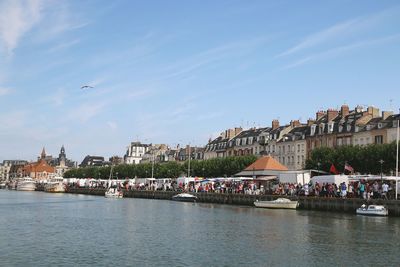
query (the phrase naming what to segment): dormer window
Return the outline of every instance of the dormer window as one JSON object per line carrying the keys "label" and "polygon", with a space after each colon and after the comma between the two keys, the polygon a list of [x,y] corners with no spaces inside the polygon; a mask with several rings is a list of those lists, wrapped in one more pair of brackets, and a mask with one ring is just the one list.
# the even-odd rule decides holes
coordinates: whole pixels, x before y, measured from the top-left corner
{"label": "dormer window", "polygon": [[371,125],[367,125],[366,128],[367,131],[371,130]]}
{"label": "dormer window", "polygon": [[311,128],[311,136],[314,136],[315,134],[316,129],[316,125],[312,125]]}
{"label": "dormer window", "polygon": [[329,129],[329,133],[332,133],[334,128],[334,123],[330,123],[329,126],[328,131]]}
{"label": "dormer window", "polygon": [[320,124],[319,134],[322,134],[323,133],[325,128],[325,124],[323,123]]}
{"label": "dormer window", "polygon": [[343,130],[343,126],[341,124],[339,127],[339,132],[341,133]]}
{"label": "dormer window", "polygon": [[380,130],[383,126],[383,124],[382,123],[378,123],[378,127]]}
{"label": "dormer window", "polygon": [[351,125],[349,123],[347,126],[347,131],[350,132],[351,130]]}
{"label": "dormer window", "polygon": [[359,126],[355,126],[355,132],[359,132]]}

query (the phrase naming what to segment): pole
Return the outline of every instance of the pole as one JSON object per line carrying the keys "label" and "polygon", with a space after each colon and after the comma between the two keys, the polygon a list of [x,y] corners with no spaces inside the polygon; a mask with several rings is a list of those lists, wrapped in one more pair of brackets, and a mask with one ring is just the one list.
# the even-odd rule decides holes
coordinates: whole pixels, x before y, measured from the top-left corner
{"label": "pole", "polygon": [[155,162],[154,151],[153,153],[153,158],[152,165],[152,169],[151,178],[155,177],[154,176],[154,160]]}
{"label": "pole", "polygon": [[189,147],[188,154],[189,152],[188,166],[188,177],[190,177],[190,167],[191,153],[190,149],[191,150],[190,144],[189,142]]}
{"label": "pole", "polygon": [[400,117],[398,117],[397,124],[397,137],[396,141],[397,145],[396,154],[396,188],[395,190],[396,194],[395,199],[397,200],[398,191],[397,180],[399,175],[398,171],[399,163],[399,139]]}

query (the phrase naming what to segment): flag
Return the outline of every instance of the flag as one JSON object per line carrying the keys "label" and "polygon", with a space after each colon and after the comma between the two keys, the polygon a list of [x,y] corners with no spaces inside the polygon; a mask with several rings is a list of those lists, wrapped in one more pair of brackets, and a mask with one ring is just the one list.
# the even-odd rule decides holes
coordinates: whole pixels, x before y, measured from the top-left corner
{"label": "flag", "polygon": [[346,161],[344,169],[352,173],[354,172],[353,166],[352,168]]}
{"label": "flag", "polygon": [[333,163],[332,162],[330,169],[330,173],[335,174],[339,174],[339,173]]}

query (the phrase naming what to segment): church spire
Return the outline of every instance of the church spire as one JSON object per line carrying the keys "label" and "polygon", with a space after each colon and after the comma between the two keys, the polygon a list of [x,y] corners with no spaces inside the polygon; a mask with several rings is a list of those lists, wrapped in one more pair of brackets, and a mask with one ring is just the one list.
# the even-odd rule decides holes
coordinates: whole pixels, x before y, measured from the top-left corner
{"label": "church spire", "polygon": [[46,155],[45,148],[44,146],[41,153],[41,159],[45,159]]}

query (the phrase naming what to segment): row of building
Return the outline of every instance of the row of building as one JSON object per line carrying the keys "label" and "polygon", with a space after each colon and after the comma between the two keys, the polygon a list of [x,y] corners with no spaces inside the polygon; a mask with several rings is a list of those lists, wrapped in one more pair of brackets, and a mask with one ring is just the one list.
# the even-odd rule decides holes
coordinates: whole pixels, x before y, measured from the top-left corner
{"label": "row of building", "polygon": [[247,155],[270,155],[276,159],[290,170],[299,170],[304,168],[306,160],[314,149],[321,147],[325,147],[334,148],[345,145],[358,145],[363,146],[371,144],[379,144],[390,143],[396,140],[398,123],[400,118],[400,114],[394,114],[386,111],[380,112],[376,107],[368,107],[365,111],[362,107],[358,106],[351,111],[348,105],[343,105],[339,110],[333,109],[329,109],[325,111],[317,111],[314,119],[309,119],[306,123],[302,123],[298,120],[293,120],[288,124],[282,126],[278,120],[272,120],[271,127],[253,128],[244,130],[240,128],[229,129],[225,131],[217,138],[209,141],[205,148],[204,155],[204,159],[220,157]]}
{"label": "row of building", "polygon": [[25,160],[4,160],[0,165],[0,181],[7,181],[22,177],[29,176],[32,178],[39,180],[44,180],[56,176],[62,176],[67,170],[76,166],[76,162],[67,159],[64,146],[61,146],[59,157],[52,157],[51,155],[47,155],[44,147],[40,155],[35,162],[29,162]]}
{"label": "row of building", "polygon": [[[124,157],[114,156],[106,160],[101,156],[87,156],[81,161],[80,167],[93,166],[103,166],[113,164],[134,164],[156,162],[169,162],[173,161],[182,162],[189,159],[198,160],[217,158],[222,158],[230,156],[257,155],[255,156],[270,155],[291,170],[300,170],[304,168],[306,160],[314,149],[321,147],[328,147],[333,148],[345,145],[364,145],[390,143],[396,140],[398,123],[400,118],[400,114],[394,114],[386,111],[380,112],[378,108],[368,107],[365,111],[363,107],[357,106],[352,110],[346,105],[342,105],[340,110],[332,109],[316,112],[315,118],[303,123],[298,120],[292,120],[289,124],[281,125],[278,120],[273,120],[270,127],[264,127],[245,129],[238,127],[226,130],[214,139],[210,139],[204,147],[191,146],[187,145],[183,147],[179,146],[172,148],[165,144],[144,144],[138,141],[129,143]],[[76,163],[66,158],[64,145],[62,147],[58,158],[47,156],[44,148],[37,162],[31,163],[21,160],[7,160],[0,164],[0,180],[5,180],[11,177],[20,177],[24,175],[29,175],[34,178],[48,177],[49,173],[61,176],[68,168],[77,167]]]}

